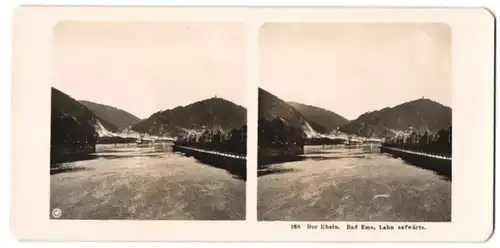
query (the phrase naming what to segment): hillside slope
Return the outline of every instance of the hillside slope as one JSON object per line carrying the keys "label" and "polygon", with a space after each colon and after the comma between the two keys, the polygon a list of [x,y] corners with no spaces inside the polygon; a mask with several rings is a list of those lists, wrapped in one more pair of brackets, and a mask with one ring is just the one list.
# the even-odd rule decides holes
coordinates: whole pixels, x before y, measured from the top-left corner
{"label": "hillside slope", "polygon": [[95,116],[93,112],[68,95],[55,88],[51,88],[51,146],[63,147],[65,146],[86,143],[95,143],[100,133],[110,131],[117,131],[117,127]]}
{"label": "hillside slope", "polygon": [[258,104],[258,114],[259,120],[266,120],[272,122],[278,119],[285,124],[295,128],[299,128],[303,130],[305,134],[309,137],[314,136],[319,134],[316,133],[326,133],[328,129],[310,120],[304,116],[296,109],[283,100],[276,96],[270,93],[263,89],[259,88]]}
{"label": "hillside slope", "polygon": [[325,128],[326,132],[329,133],[346,124],[350,121],[349,120],[331,111],[317,107],[300,103],[294,102],[289,102],[287,103],[296,109],[305,117],[311,121],[320,125]]}
{"label": "hillside slope", "polygon": [[110,106],[92,102],[83,100],[78,101],[85,106],[95,114],[100,119],[115,126],[120,130],[127,128],[141,121],[141,119],[121,109]]}
{"label": "hillside slope", "polygon": [[417,100],[410,101],[391,108],[385,108],[377,111],[365,113],[356,119],[341,127],[341,131],[366,137],[382,137],[391,134],[395,131],[407,130],[410,125],[415,130],[419,132],[424,132],[426,131],[435,132],[440,129],[445,128],[451,125],[452,117],[452,109],[437,102],[427,99],[422,98]]}
{"label": "hillside slope", "polygon": [[178,107],[164,111],[160,111],[132,126],[132,130],[143,133],[148,133],[153,135],[168,136],[176,136],[181,134],[188,130],[196,130],[204,126],[210,129],[220,129],[227,131],[236,128],[240,128],[246,124],[246,109],[243,107],[221,98],[212,98],[199,101],[183,107]]}

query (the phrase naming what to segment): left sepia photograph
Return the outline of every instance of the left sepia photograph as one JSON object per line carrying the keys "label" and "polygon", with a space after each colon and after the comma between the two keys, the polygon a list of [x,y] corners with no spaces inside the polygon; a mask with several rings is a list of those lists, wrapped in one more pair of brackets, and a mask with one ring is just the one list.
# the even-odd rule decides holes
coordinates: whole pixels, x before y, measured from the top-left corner
{"label": "left sepia photograph", "polygon": [[246,32],[244,24],[235,22],[131,22],[63,21],[54,26],[51,102],[50,179],[50,219],[149,220],[245,220],[247,127],[246,60]]}

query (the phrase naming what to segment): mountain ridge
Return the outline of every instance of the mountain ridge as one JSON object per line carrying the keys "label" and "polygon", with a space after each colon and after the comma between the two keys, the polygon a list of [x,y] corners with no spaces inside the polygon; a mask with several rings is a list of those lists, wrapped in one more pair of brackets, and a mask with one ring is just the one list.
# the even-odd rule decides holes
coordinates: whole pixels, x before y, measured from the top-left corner
{"label": "mountain ridge", "polygon": [[116,126],[119,131],[123,130],[141,121],[141,119],[134,115],[126,111],[116,107],[86,100],[79,100],[79,102],[85,106],[93,112],[96,116],[105,121]]}
{"label": "mountain ridge", "polygon": [[330,110],[312,105],[310,105],[293,101],[288,101],[287,103],[296,109],[304,116],[308,119],[320,125],[325,128],[327,133],[329,133],[344,125],[350,121],[348,119]]}
{"label": "mountain ridge", "polygon": [[225,99],[217,97],[214,97],[198,101],[187,105],[159,111],[153,114],[149,117],[132,126],[132,130],[157,135],[161,135],[176,136],[186,132],[186,131],[199,129],[203,126],[213,129],[221,129],[226,131],[246,125],[246,108]]}
{"label": "mountain ridge", "polygon": [[69,95],[53,87],[51,89],[51,145],[59,146],[69,145],[64,142],[95,142],[100,134],[109,130],[113,132],[119,129],[115,126],[96,116],[92,111]]}
{"label": "mountain ridge", "polygon": [[295,128],[301,129],[309,136],[313,136],[318,134],[316,132],[322,133],[326,133],[327,129],[319,124],[309,119],[303,115],[299,111],[282,99],[275,95],[259,87],[258,104],[258,118],[261,120],[273,121],[277,118],[279,118],[287,124]]}
{"label": "mountain ridge", "polygon": [[440,129],[445,128],[451,125],[452,109],[436,101],[426,98],[421,98],[399,104],[393,107],[387,107],[377,110],[364,113],[354,120],[341,127],[340,130],[347,133],[354,134],[366,137],[382,137],[393,134],[395,132],[405,130],[410,127],[419,132],[435,132]]}

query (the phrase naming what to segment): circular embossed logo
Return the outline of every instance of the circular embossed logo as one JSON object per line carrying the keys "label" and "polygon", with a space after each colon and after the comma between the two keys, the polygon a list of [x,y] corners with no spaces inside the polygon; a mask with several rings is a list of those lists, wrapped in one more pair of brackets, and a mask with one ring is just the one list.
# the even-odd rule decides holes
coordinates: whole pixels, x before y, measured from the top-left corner
{"label": "circular embossed logo", "polygon": [[60,218],[62,214],[62,211],[58,208],[56,208],[52,210],[52,216],[55,218]]}

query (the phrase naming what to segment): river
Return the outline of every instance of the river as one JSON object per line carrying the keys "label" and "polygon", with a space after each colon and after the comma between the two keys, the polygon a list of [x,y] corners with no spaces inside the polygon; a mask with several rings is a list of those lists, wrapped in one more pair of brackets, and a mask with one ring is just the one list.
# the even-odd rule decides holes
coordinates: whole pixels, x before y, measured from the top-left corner
{"label": "river", "polygon": [[320,149],[306,149],[307,153],[304,160],[271,165],[258,171],[258,219],[268,221],[398,221],[422,222],[424,221],[441,222],[451,221],[451,181],[447,178],[428,170],[409,164],[402,160],[379,152],[378,148],[351,149],[339,148]]}
{"label": "river", "polygon": [[150,220],[245,220],[245,181],[221,169],[201,163],[196,160],[170,151],[168,145],[139,147],[132,145],[101,145],[92,159],[60,164],[59,169],[51,171],[51,195],[50,199],[51,215],[61,219],[127,219]]}

